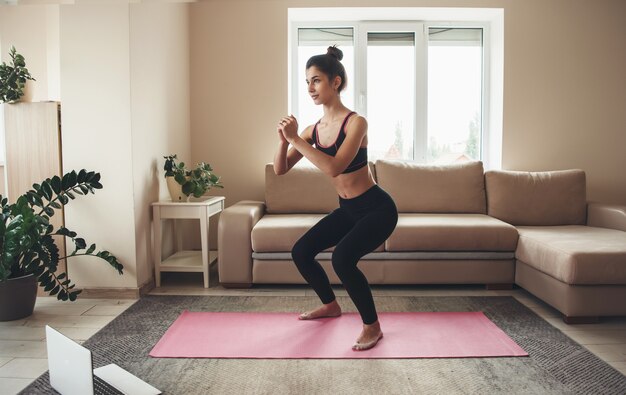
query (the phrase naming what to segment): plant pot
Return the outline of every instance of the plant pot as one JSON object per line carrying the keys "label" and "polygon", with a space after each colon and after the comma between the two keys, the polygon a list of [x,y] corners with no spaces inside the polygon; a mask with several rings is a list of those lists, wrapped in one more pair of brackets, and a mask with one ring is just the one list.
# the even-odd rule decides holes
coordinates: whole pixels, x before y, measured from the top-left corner
{"label": "plant pot", "polygon": [[166,177],[166,181],[167,185],[172,201],[173,202],[188,202],[189,197],[183,194],[182,190],[182,186],[176,182],[175,178],[170,176],[171,177]]}
{"label": "plant pot", "polygon": [[31,102],[33,101],[33,97],[34,91],[33,81],[29,80],[27,80],[23,89],[23,93],[22,97],[17,101],[22,102]]}
{"label": "plant pot", "polygon": [[9,279],[0,283],[0,321],[8,321],[21,319],[29,316],[33,314],[37,293],[37,283],[35,274],[31,274],[25,276]]}

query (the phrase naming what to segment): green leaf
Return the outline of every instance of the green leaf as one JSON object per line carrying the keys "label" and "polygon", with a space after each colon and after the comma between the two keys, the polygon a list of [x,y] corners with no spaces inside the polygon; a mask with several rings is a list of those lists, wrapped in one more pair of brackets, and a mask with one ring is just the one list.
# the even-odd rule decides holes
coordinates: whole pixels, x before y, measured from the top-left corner
{"label": "green leaf", "polygon": [[39,276],[44,272],[45,268],[44,266],[39,266],[34,272],[33,274],[36,276]]}
{"label": "green leaf", "polygon": [[193,184],[189,182],[190,183],[186,183],[182,186],[182,190],[183,194],[187,195],[187,196],[192,194],[193,192],[193,188],[194,188]]}
{"label": "green leaf", "polygon": [[69,236],[70,232],[70,230],[62,226],[56,232],[57,235]]}
{"label": "green leaf", "polygon": [[85,249],[86,247],[86,243],[84,239],[82,238],[78,238],[74,239],[75,244],[78,250],[79,249]]}
{"label": "green leaf", "polygon": [[32,191],[28,191],[26,195],[27,195],[28,198],[30,203],[38,207],[42,207],[44,206],[43,202],[41,198],[37,193]]}
{"label": "green leaf", "polygon": [[96,244],[91,244],[91,246],[87,249],[86,254],[92,254],[93,252],[96,248]]}
{"label": "green leaf", "polygon": [[45,286],[44,291],[47,292],[51,291],[55,286],[55,283],[54,282],[50,282]]}
{"label": "green leaf", "polygon": [[51,275],[48,271],[44,271],[38,278],[39,283],[43,286],[48,285],[51,281]]}
{"label": "green leaf", "polygon": [[186,181],[186,177],[184,175],[180,174],[176,174],[174,178],[175,178],[176,182],[181,185],[184,185]]}
{"label": "green leaf", "polygon": [[44,197],[49,201],[52,200],[52,196],[53,192],[52,188],[49,183],[47,179],[46,181],[43,182],[41,186],[41,193],[42,191]]}
{"label": "green leaf", "polygon": [[61,179],[57,176],[52,177],[52,178],[50,183],[53,191],[57,194],[59,194],[61,191]]}
{"label": "green leaf", "polygon": [[77,179],[77,181],[79,184],[85,182],[86,177],[87,173],[85,169],[81,169],[78,174]]}
{"label": "green leaf", "polygon": [[67,173],[63,176],[62,183],[63,189],[66,190],[72,188],[76,186],[77,180],[77,175],[75,171],[70,171],[72,172]]}

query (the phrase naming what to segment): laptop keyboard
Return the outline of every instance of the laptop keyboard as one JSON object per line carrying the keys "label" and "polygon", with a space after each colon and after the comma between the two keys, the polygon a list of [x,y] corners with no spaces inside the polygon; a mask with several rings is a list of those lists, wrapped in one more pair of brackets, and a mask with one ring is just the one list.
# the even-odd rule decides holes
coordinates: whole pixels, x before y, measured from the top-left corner
{"label": "laptop keyboard", "polygon": [[97,376],[95,374],[93,377],[94,391],[94,395],[124,395],[124,394],[108,383]]}

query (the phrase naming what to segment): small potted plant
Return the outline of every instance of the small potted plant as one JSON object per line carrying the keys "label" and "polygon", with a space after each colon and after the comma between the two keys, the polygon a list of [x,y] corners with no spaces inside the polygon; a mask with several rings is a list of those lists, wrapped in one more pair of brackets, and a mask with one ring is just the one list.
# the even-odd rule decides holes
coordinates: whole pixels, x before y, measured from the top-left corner
{"label": "small potted plant", "polygon": [[[17,199],[15,203],[9,204],[7,199],[0,196],[1,213],[0,230],[0,321],[16,320],[31,315],[35,304],[37,289],[37,282],[52,296],[56,295],[57,299],[74,301],[82,290],[74,290],[75,286],[64,272],[59,272],[58,267],[59,262],[75,256],[85,255],[97,257],[107,262],[121,275],[124,267],[115,256],[104,250],[96,252],[96,244],[91,244],[88,248],[85,240],[78,237],[76,233],[65,227],[55,229],[48,219],[54,215],[56,209],[60,209],[79,195],[86,195],[102,188],[99,173],[89,172],[83,169],[79,172],[71,171],[62,177],[56,176],[46,179],[40,184],[33,184],[33,188]],[[59,256],[59,250],[53,239],[56,234],[71,239],[75,247],[69,255],[63,257]]]}
{"label": "small potted plant", "polygon": [[164,156],[165,162],[164,168],[167,185],[173,202],[183,202],[188,201],[191,194],[198,199],[213,187],[224,188],[220,181],[220,177],[212,173],[213,170],[210,165],[204,162],[198,163],[195,169],[189,170],[185,168],[184,162],[177,163],[177,154],[168,156]]}
{"label": "small potted plant", "polygon": [[15,48],[13,45],[10,50],[11,64],[7,65],[4,61],[0,66],[0,102],[7,103],[14,103],[19,101],[24,94],[24,90],[27,80],[35,80],[30,74],[25,64],[25,59],[21,54],[17,53]]}

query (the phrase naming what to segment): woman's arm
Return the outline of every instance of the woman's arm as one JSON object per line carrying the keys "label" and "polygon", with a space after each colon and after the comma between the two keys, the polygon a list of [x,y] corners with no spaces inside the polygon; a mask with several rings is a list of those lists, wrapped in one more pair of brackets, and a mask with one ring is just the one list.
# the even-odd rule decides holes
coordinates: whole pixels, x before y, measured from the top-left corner
{"label": "woman's arm", "polygon": [[[289,150],[289,144],[283,135],[281,130],[278,128],[279,140],[279,144],[274,159],[273,165],[275,174],[282,175],[288,172],[303,156],[300,152],[293,147]],[[312,126],[308,126],[302,133],[300,138],[312,145],[312,140],[311,136]]]}
{"label": "woman's arm", "polygon": [[367,121],[362,116],[355,116],[353,120],[346,125],[346,137],[337,153],[334,157],[326,154],[313,147],[296,134],[290,134],[287,127],[287,132],[283,132],[287,141],[296,149],[324,173],[332,177],[340,175],[349,165],[356,155],[367,132]]}

